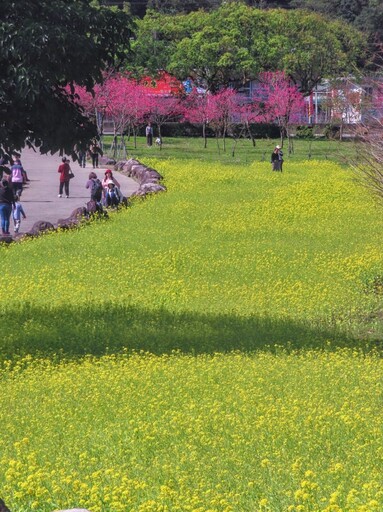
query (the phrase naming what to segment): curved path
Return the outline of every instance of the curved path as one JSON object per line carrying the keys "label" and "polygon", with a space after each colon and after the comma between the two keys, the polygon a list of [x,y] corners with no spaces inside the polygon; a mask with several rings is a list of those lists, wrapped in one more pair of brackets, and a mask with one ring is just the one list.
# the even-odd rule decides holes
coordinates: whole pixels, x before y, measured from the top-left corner
{"label": "curved path", "polygon": [[[59,219],[68,217],[75,208],[85,206],[90,198],[90,191],[84,187],[88,179],[89,172],[94,171],[89,161],[85,168],[80,168],[77,162],[69,162],[75,176],[70,183],[70,198],[58,198],[59,176],[57,170],[62,158],[57,154],[53,155],[43,155],[30,149],[24,149],[21,155],[21,161],[30,181],[25,185],[21,199],[27,218],[21,221],[20,234],[28,231],[36,221],[47,221],[56,224]],[[121,185],[121,191],[125,196],[129,196],[138,189],[138,185],[134,180],[116,172],[116,177]],[[105,166],[94,170],[101,180],[104,176]],[[13,222],[11,218],[10,230],[13,235]]]}

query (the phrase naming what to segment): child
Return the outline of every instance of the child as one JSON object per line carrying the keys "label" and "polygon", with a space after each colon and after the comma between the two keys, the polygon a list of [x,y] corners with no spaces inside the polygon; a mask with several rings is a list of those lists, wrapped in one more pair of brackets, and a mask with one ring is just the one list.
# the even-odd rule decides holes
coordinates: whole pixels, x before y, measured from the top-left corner
{"label": "child", "polygon": [[120,191],[115,185],[115,183],[111,180],[110,179],[107,183],[108,188],[106,189],[105,194],[105,205],[108,207],[113,207],[118,206],[122,199],[122,195]]}
{"label": "child", "polygon": [[14,232],[18,234],[19,230],[21,222],[21,217],[22,215],[25,220],[26,216],[22,205],[20,201],[20,197],[17,193],[15,196],[15,203],[13,207],[12,208],[13,212],[14,228]]}

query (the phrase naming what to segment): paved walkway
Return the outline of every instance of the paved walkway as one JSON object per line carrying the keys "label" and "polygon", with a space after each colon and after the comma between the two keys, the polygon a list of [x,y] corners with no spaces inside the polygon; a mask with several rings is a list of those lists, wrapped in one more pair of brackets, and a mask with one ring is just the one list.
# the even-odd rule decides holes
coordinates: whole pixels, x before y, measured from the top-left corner
{"label": "paved walkway", "polygon": [[[21,199],[27,218],[21,221],[20,234],[28,231],[36,221],[48,221],[54,224],[61,218],[67,218],[74,209],[85,205],[90,199],[90,190],[85,188],[89,173],[93,170],[91,165],[88,161],[86,168],[80,168],[77,162],[69,162],[75,177],[70,182],[70,198],[58,198],[59,180],[58,168],[61,163],[61,158],[58,154],[54,155],[42,155],[30,149],[24,149],[21,155],[21,161],[30,181],[25,186]],[[138,189],[138,185],[134,180],[116,172],[115,176],[121,185],[121,191],[125,196],[129,196]],[[94,170],[99,178],[103,178],[106,167]],[[13,232],[13,222],[11,218],[11,235]]]}

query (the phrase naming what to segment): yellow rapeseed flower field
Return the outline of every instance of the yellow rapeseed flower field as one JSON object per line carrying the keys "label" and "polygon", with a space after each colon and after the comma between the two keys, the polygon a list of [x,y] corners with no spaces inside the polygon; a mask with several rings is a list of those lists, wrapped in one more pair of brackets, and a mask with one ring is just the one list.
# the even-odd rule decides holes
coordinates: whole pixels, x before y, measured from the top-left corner
{"label": "yellow rapeseed flower field", "polygon": [[176,354],[159,356],[141,354],[92,358],[56,365],[49,360],[19,361],[12,371],[5,368],[1,374],[0,488],[12,511],[22,512],[79,506],[95,512],[178,511],[222,512],[227,511],[378,512],[383,509],[383,495],[381,473],[383,451],[381,411],[383,362],[377,354],[363,355],[356,350],[344,349],[329,353],[319,350],[288,354],[282,350],[277,354],[259,352],[251,356],[239,353],[193,356]]}
{"label": "yellow rapeseed flower field", "polygon": [[382,361],[376,340],[380,338],[383,221],[380,208],[354,180],[350,171],[326,160],[289,163],[283,173],[272,173],[267,163],[235,166],[176,160],[148,162],[165,176],[168,193],[133,203],[133,207],[74,231],[53,234],[1,249],[2,258],[0,344],[0,493],[13,512],[50,512],[55,509],[81,507],[97,512],[378,512],[383,510],[382,474]]}

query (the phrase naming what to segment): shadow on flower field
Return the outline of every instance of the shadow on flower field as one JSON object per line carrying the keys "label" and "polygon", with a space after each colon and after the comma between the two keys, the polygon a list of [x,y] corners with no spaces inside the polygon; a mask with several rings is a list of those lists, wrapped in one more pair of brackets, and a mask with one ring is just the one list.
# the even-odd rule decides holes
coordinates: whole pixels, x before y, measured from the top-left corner
{"label": "shadow on flower field", "polygon": [[16,311],[3,312],[0,319],[0,346],[1,358],[11,358],[18,355],[56,355],[64,357],[82,356],[88,354],[96,356],[120,351],[124,349],[150,352],[156,354],[168,353],[175,350],[196,354],[235,351],[273,350],[277,347],[283,347],[287,349],[303,349],[322,348],[331,350],[339,347],[360,345],[361,341],[352,338],[338,329],[319,322],[315,325],[311,322],[304,323],[287,319],[260,318],[254,317],[244,318],[233,315],[215,315],[191,313],[172,313],[164,309],[149,311],[130,306],[126,308],[107,305],[96,307],[62,307],[58,310],[37,308],[27,304]]}

